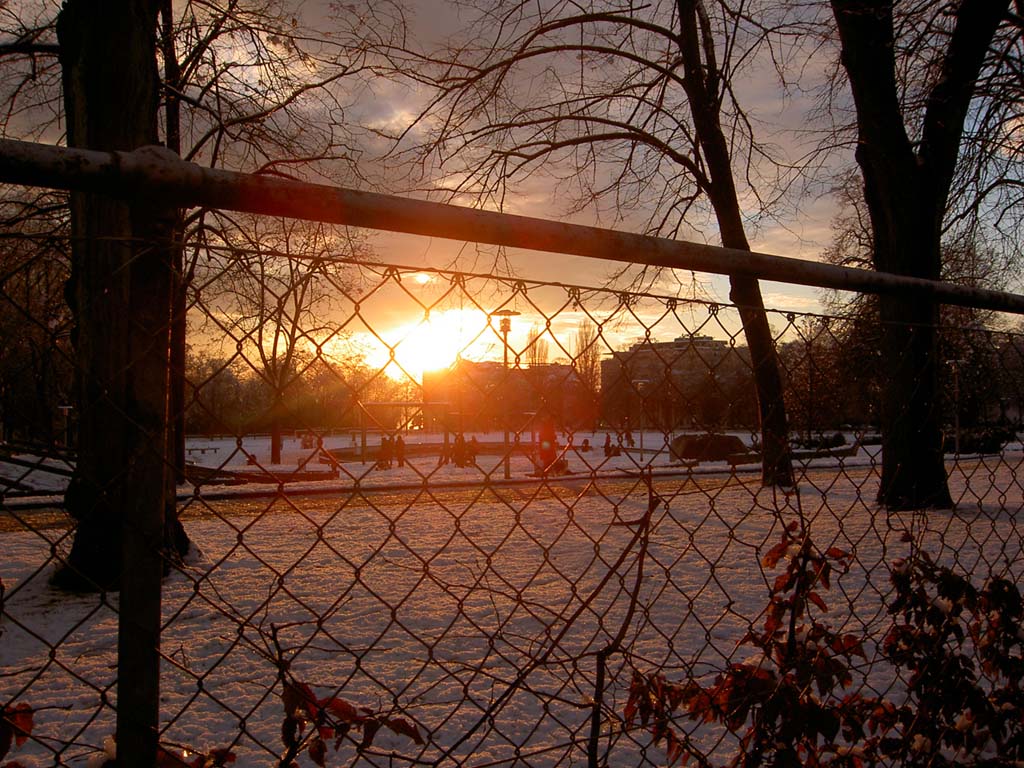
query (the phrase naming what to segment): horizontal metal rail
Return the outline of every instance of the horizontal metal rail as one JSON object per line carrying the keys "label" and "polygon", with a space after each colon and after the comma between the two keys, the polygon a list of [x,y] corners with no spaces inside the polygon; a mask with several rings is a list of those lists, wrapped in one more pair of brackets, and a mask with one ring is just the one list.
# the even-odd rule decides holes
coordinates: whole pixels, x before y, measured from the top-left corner
{"label": "horizontal metal rail", "polygon": [[132,200],[144,199],[177,207],[203,207],[279,216],[434,237],[582,256],[617,262],[753,278],[814,287],[879,294],[900,294],[947,303],[1024,315],[1024,296],[893,274],[606,229],[272,177],[205,168],[182,160],[162,147],[148,147],[130,152],[108,152],[74,149],[0,139],[0,182],[106,194]]}

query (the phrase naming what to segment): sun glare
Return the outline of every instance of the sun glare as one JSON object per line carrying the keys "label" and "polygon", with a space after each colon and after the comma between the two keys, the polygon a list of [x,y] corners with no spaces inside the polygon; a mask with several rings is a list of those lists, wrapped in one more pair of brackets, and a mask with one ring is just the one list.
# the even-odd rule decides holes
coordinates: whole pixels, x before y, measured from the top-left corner
{"label": "sun glare", "polygon": [[388,349],[377,343],[377,348],[367,355],[367,363],[372,367],[384,367],[387,374],[398,381],[411,377],[421,382],[424,372],[446,368],[452,365],[458,357],[475,358],[483,356],[494,342],[493,336],[486,333],[488,319],[486,314],[478,310],[449,309],[431,313],[429,318],[401,325],[382,335],[386,343],[394,346],[394,361],[391,361]]}

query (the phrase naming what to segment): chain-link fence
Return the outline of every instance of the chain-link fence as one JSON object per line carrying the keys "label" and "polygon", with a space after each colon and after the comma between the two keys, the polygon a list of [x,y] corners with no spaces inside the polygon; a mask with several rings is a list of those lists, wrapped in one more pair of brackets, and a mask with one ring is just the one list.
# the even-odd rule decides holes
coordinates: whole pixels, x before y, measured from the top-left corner
{"label": "chain-link fence", "polygon": [[[720,764],[751,745],[746,728],[768,710],[753,687],[723,695],[740,670],[781,675],[782,658],[766,658],[768,626],[791,646],[822,625],[851,644],[848,672],[817,670],[797,688],[824,701],[833,688],[868,699],[901,702],[914,694],[915,677],[894,661],[892,562],[923,552],[979,585],[994,575],[1020,585],[1021,416],[1024,343],[1004,317],[968,308],[944,309],[933,340],[949,509],[890,511],[875,502],[881,482],[881,420],[887,375],[871,298],[828,314],[768,311],[789,423],[795,485],[763,486],[758,387],[736,307],[644,289],[624,290],[381,263],[359,255],[364,246],[342,230],[264,218],[231,221],[208,212],[185,238],[179,310],[187,346],[165,358],[171,381],[171,437],[147,435],[175,483],[177,519],[143,554],[164,568],[160,608],[158,722],[138,726],[157,729],[166,764],[240,764],[499,765],[659,765],[686,755]],[[131,526],[131,502],[120,486],[137,453],[118,454],[116,430],[127,409],[100,386],[109,425],[83,438],[82,340],[64,297],[69,274],[66,232],[37,223],[5,232],[0,283],[0,393],[3,581],[0,652],[6,747],[22,765],[101,763],[124,726],[117,698],[136,670],[118,650],[121,593],[83,573],[82,530],[113,497]],[[779,579],[786,563],[835,561],[832,576],[801,589]],[[77,466],[107,466],[107,487],[66,492]],[[820,667],[842,651],[823,643],[810,657]],[[120,582],[132,581],[137,567],[127,551]],[[694,704],[696,690],[716,692],[718,703]],[[857,748],[844,719],[838,742]]]}

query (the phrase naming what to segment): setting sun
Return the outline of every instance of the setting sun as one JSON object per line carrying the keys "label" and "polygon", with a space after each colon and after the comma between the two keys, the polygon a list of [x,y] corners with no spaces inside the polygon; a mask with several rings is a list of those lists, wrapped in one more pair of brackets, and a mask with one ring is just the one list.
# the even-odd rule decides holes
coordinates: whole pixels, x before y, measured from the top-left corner
{"label": "setting sun", "polygon": [[393,348],[394,359],[390,361],[391,353],[388,348],[376,340],[366,358],[371,366],[384,368],[386,373],[393,378],[403,380],[410,377],[420,381],[424,371],[443,369],[453,364],[458,357],[484,357],[497,341],[492,334],[487,333],[488,318],[485,313],[477,309],[448,309],[431,313],[427,318],[401,325],[381,335],[385,343]]}

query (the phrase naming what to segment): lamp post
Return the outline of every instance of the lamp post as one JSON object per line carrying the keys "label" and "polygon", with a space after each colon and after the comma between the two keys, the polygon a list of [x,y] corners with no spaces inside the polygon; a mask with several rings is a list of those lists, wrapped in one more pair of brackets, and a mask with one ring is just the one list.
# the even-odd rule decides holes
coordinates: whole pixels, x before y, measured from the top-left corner
{"label": "lamp post", "polygon": [[959,457],[960,451],[960,425],[959,402],[960,397],[959,386],[959,367],[964,361],[960,359],[952,359],[947,361],[951,367],[953,376],[954,419],[954,454]]}
{"label": "lamp post", "polygon": [[638,422],[640,441],[640,458],[641,464],[644,460],[644,427],[646,422],[645,415],[645,408],[644,395],[647,386],[651,380],[639,378],[631,380],[639,399],[639,405]]}
{"label": "lamp post", "polygon": [[[70,448],[71,446],[71,413],[74,406],[67,404],[58,405],[58,408],[61,412],[63,417],[64,437],[64,446]],[[0,434],[0,438],[2,438],[3,434]]]}
{"label": "lamp post", "polygon": [[[500,317],[499,329],[502,335],[503,343],[503,367],[507,387],[508,371],[508,338],[511,328],[511,318],[520,314],[517,310],[503,309],[491,313],[490,318]],[[504,453],[503,467],[504,479],[510,479],[510,468],[508,419],[507,412],[503,419],[504,431],[503,447]]]}

